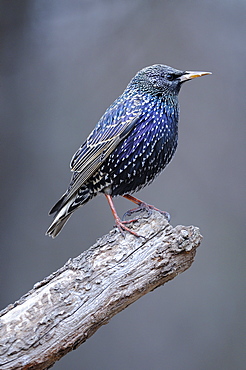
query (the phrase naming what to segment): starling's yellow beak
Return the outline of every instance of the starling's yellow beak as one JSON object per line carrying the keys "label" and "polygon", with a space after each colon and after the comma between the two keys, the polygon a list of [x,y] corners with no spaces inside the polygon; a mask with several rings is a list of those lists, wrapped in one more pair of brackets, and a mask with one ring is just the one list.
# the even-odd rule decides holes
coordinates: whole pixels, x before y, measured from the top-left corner
{"label": "starling's yellow beak", "polygon": [[206,75],[209,75],[213,73],[209,72],[203,72],[191,71],[187,71],[180,77],[180,81],[183,82],[199,77]]}

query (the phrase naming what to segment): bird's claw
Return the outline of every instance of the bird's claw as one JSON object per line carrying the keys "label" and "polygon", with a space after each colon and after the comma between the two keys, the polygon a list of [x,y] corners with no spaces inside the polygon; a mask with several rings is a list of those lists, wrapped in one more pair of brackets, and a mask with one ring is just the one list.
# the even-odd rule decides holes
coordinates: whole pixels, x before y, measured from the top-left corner
{"label": "bird's claw", "polygon": [[123,221],[122,222],[126,223],[130,223],[138,220],[141,216],[138,217],[134,219],[128,220],[126,220],[126,217],[131,217],[132,214],[139,212],[147,212],[147,218],[151,216],[152,212],[152,210],[154,210],[160,213],[166,218],[169,223],[171,218],[169,213],[165,211],[163,211],[151,205],[149,205],[143,202],[137,207],[133,209],[131,209],[126,212],[125,213],[122,218]]}
{"label": "bird's claw", "polygon": [[147,239],[143,236],[138,234],[132,230],[128,228],[128,227],[124,225],[127,223],[128,223],[136,221],[136,220],[125,221],[121,221],[120,219],[116,220],[116,226],[120,232],[123,237],[125,237],[125,232],[128,232],[136,237],[141,237],[145,239]]}
{"label": "bird's claw", "polygon": [[148,217],[147,218],[151,216],[152,212],[151,208],[141,205],[140,206],[129,210],[123,215],[122,219],[124,223],[130,223],[138,220],[138,219],[142,217],[140,216],[134,219],[126,220],[126,217],[131,217],[132,215],[132,214],[140,212],[146,212],[148,213],[146,217]]}
{"label": "bird's claw", "polygon": [[169,213],[165,211],[157,210],[168,220],[166,221],[170,222],[171,217]]}

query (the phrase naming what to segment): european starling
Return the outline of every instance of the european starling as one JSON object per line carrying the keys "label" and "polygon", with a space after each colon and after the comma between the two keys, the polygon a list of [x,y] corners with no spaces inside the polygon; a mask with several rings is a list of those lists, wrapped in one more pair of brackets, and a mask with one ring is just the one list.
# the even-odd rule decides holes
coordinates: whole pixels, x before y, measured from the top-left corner
{"label": "european starling", "polygon": [[66,192],[51,210],[49,214],[55,214],[54,219],[46,234],[55,237],[75,210],[86,203],[99,193],[103,193],[108,201],[117,225],[121,232],[126,231],[138,235],[126,226],[126,222],[121,220],[117,214],[113,204],[112,197],[120,195],[132,201],[139,206],[143,206],[148,209],[155,208],[128,194],[138,191],[153,181],[156,176],[165,168],[172,158],[176,149],[178,140],[178,131],[179,109],[178,96],[181,86],[184,82],[194,78],[209,74],[211,72],[190,72],[178,70],[165,65],[158,64],[141,69],[130,82],[125,90],[105,112],[94,129],[72,158],[70,166],[73,173],[70,184]]}

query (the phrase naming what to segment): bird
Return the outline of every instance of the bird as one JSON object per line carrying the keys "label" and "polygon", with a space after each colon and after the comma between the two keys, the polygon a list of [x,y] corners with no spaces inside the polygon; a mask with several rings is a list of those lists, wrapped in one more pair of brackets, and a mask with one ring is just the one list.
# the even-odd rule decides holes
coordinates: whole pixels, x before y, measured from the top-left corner
{"label": "bird", "polygon": [[74,211],[86,203],[100,193],[104,194],[108,202],[114,217],[116,225],[123,234],[127,232],[140,236],[127,226],[128,221],[121,220],[116,211],[112,197],[121,196],[146,209],[158,209],[131,195],[151,183],[170,162],[176,150],[178,141],[178,132],[179,110],[178,94],[183,83],[198,77],[211,74],[211,72],[196,72],[179,70],[163,64],[156,64],[141,69],[131,80],[122,94],[110,105],[87,138],[73,156],[70,163],[72,174],[71,181],[67,190],[50,211],[50,215],[54,214],[54,219],[46,233],[53,238],[57,236]]}

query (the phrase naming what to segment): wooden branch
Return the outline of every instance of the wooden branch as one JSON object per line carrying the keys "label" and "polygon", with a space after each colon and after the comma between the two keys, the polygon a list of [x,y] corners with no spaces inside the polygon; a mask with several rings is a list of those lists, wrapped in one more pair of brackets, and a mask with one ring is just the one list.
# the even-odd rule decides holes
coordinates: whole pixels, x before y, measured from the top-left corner
{"label": "wooden branch", "polygon": [[27,369],[45,369],[51,366],[64,355],[84,342],[101,326],[107,323],[113,316],[144,295],[173,278],[190,267],[194,259],[196,250],[202,239],[199,229],[193,226],[177,226],[173,228],[161,214],[153,211],[150,217],[140,219],[129,226],[145,238],[138,238],[128,233],[123,237],[116,228],[100,239],[89,249],[77,257],[69,260],[64,266],[37,284],[25,295],[18,301],[10,305],[0,313],[0,370]]}

